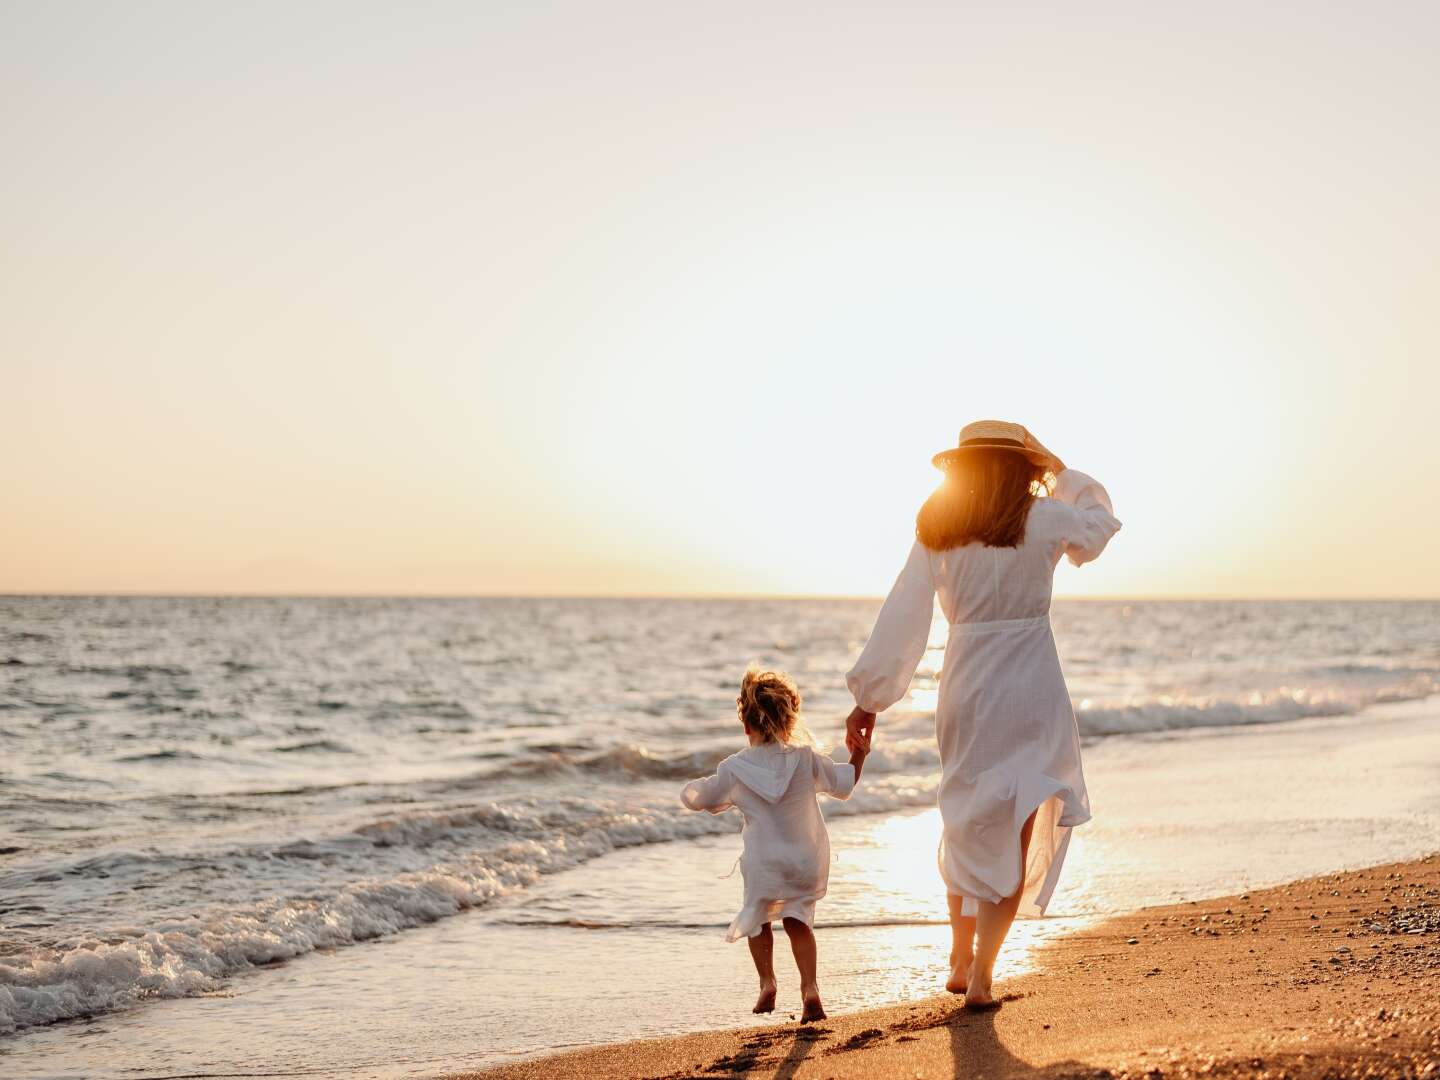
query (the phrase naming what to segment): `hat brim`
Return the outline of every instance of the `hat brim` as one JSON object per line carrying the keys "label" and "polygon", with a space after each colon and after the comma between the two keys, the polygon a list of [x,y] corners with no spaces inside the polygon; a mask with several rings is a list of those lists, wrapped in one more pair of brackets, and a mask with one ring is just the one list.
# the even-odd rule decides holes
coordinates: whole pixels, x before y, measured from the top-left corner
{"label": "hat brim", "polygon": [[1052,457],[1046,452],[1022,446],[987,443],[989,444],[964,445],[948,449],[937,454],[932,459],[932,463],[935,467],[943,469],[951,462],[971,452],[982,450],[999,450],[1021,455],[1034,464],[1049,468],[1053,463]]}

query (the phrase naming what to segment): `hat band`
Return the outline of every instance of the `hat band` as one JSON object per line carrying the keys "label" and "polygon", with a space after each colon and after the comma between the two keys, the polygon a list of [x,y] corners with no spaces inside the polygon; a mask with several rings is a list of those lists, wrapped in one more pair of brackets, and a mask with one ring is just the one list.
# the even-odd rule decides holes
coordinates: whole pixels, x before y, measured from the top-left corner
{"label": "hat band", "polygon": [[960,447],[982,447],[989,446],[1007,448],[1025,448],[1025,444],[1018,440],[1002,438],[985,438],[981,437],[962,440],[959,444]]}

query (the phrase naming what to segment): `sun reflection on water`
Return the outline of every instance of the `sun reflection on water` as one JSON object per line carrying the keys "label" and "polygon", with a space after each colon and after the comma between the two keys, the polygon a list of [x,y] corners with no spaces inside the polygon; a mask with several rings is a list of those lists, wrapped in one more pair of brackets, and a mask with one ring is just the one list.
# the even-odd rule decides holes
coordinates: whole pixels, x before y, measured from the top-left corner
{"label": "sun reflection on water", "polygon": [[[819,919],[822,941],[832,942],[853,976],[864,976],[854,985],[845,985],[843,996],[857,1004],[898,1000],[938,991],[943,984],[950,940],[945,889],[936,864],[941,822],[937,807],[915,813],[882,818],[867,816],[835,818],[830,824],[837,857]],[[1007,977],[1028,969],[1037,943],[1075,925],[1074,918],[1016,921],[1000,959]],[[891,927],[879,934],[863,927]]]}

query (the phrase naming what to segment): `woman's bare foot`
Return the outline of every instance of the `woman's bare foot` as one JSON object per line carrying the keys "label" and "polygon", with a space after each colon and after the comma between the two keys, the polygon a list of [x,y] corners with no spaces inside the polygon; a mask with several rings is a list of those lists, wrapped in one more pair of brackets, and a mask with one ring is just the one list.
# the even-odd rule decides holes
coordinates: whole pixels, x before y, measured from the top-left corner
{"label": "woman's bare foot", "polygon": [[999,1002],[993,997],[992,984],[993,973],[988,971],[977,971],[972,968],[968,974],[968,987],[965,992],[965,1008],[975,1010],[983,1010],[999,1007]]}
{"label": "woman's bare foot", "polygon": [[772,1013],[775,1007],[777,993],[776,983],[771,981],[761,983],[760,993],[752,1012],[756,1014]]}
{"label": "woman's bare foot", "polygon": [[801,1019],[801,1023],[810,1023],[826,1019],[827,1015],[824,1010],[817,986],[807,987],[802,987],[803,1012]]}
{"label": "woman's bare foot", "polygon": [[962,953],[953,947],[950,956],[950,963],[951,973],[946,983],[946,990],[953,994],[961,994],[967,991],[969,977],[969,970],[973,962],[973,954],[968,952]]}

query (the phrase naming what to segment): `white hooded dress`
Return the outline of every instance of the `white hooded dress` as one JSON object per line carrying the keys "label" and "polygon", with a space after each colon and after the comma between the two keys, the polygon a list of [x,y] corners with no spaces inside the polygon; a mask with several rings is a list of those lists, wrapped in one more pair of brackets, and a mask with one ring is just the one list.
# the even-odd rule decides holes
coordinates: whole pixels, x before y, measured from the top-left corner
{"label": "white hooded dress", "polygon": [[[858,706],[880,713],[903,697],[928,643],[936,593],[949,627],[935,718],[942,768],[938,797],[943,826],[938,862],[948,892],[961,897],[964,914],[975,915],[979,901],[998,902],[1023,886],[1019,915],[1042,916],[1059,876],[1071,829],[1092,816],[1081,765],[1079,734],[1049,622],[1053,570],[1063,554],[1078,566],[1097,557],[1120,526],[1104,488],[1087,475],[1068,469],[1060,472],[1053,497],[1037,499],[1030,510],[1023,542],[1013,549],[976,544],[933,552],[917,542],[883,606],[868,642],[846,681]],[[1026,866],[1020,864],[1020,833],[1031,813],[1036,815]]]}
{"label": "white hooded dress", "polygon": [[816,799],[819,792],[846,800],[854,789],[856,778],[853,766],[837,762],[807,746],[792,746],[773,742],[751,746],[721,761],[714,775],[688,783],[680,796],[687,809],[718,814],[737,807],[744,817],[743,850],[739,863],[744,882],[744,905],[727,930],[727,942],[754,936],[776,919],[795,918],[813,927],[815,904],[827,890],[830,855],[828,833]]}

